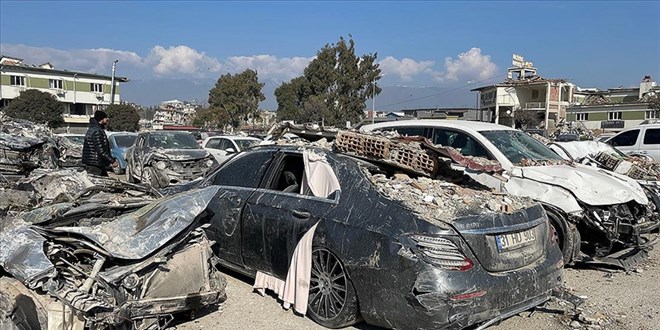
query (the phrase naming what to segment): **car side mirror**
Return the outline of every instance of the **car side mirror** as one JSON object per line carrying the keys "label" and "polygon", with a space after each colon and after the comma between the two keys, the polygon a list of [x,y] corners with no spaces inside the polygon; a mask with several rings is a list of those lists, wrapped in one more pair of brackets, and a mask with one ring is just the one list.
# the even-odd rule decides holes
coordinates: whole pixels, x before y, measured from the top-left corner
{"label": "car side mirror", "polygon": [[232,148],[228,148],[224,150],[229,154],[237,152]]}

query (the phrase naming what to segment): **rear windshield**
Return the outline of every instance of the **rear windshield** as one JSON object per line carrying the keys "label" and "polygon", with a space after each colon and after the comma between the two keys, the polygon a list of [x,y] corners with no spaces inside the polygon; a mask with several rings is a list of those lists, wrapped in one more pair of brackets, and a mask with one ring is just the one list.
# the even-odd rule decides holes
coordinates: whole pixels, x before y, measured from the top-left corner
{"label": "rear windshield", "polygon": [[132,146],[134,142],[137,137],[136,135],[115,135],[114,138],[116,145],[120,148],[127,148]]}
{"label": "rear windshield", "polygon": [[200,147],[192,135],[188,133],[159,133],[155,134],[151,134],[149,138],[149,145],[154,148],[173,149],[199,149]]}
{"label": "rear windshield", "polygon": [[495,131],[481,131],[480,133],[485,137],[513,163],[520,163],[524,159],[537,161],[556,160],[564,160],[549,148],[529,135],[523,132],[511,130],[497,130]]}

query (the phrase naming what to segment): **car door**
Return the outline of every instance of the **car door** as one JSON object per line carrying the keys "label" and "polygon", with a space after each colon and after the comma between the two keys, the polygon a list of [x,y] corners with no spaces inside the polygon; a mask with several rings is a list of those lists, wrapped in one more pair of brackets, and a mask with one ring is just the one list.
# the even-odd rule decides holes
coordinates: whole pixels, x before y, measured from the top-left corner
{"label": "car door", "polygon": [[660,128],[653,128],[647,127],[644,131],[644,137],[643,135],[642,143],[639,149],[639,152],[647,155],[653,158],[656,162],[660,162]]}
{"label": "car door", "polygon": [[131,167],[130,166],[130,171],[133,177],[137,178],[141,177],[142,173],[142,159],[141,155],[143,154],[143,150],[145,147],[146,140],[146,136],[147,135],[143,134],[138,137],[138,139],[130,151],[130,159],[129,163]]}
{"label": "car door", "polygon": [[205,181],[220,188],[207,209],[212,213],[210,225],[207,229],[207,233],[210,239],[216,242],[213,248],[217,255],[223,260],[242,267],[243,263],[241,244],[242,236],[242,218],[245,211],[246,202],[251,195],[259,186],[277,149],[252,151],[238,155],[222,165],[217,171]]}
{"label": "car door", "polygon": [[640,134],[640,129],[632,129],[620,133],[608,140],[607,143],[615,147],[626,154],[638,151],[638,142]]}
{"label": "car door", "polygon": [[329,212],[338,205],[339,194],[334,194],[327,198],[306,195],[302,195],[300,190],[304,169],[303,158],[301,152],[287,151],[278,154],[273,162],[265,179],[260,188],[249,198],[243,220],[243,260],[248,268],[267,273],[285,279],[293,252],[299,241],[306,232]]}

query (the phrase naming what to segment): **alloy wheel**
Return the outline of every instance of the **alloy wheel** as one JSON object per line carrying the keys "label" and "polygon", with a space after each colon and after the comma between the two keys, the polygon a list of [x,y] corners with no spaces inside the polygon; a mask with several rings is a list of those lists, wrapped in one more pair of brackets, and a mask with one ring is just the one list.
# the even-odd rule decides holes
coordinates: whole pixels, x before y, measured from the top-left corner
{"label": "alloy wheel", "polygon": [[343,309],[346,303],[347,297],[347,287],[348,281],[345,271],[338,258],[328,250],[324,249],[317,249],[313,251],[311,276],[308,307],[319,317],[327,320],[336,317]]}

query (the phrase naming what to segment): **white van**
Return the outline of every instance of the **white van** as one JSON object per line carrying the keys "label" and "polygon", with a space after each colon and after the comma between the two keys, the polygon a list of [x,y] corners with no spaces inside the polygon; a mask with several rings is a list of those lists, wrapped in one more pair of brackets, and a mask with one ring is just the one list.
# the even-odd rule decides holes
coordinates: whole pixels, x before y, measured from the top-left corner
{"label": "white van", "polygon": [[647,125],[642,125],[622,131],[605,141],[623,152],[630,155],[640,154],[647,155],[653,158],[656,162],[660,162],[660,124],[645,124]]}

